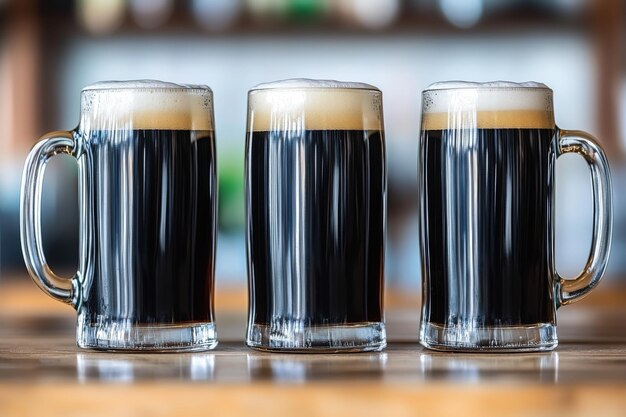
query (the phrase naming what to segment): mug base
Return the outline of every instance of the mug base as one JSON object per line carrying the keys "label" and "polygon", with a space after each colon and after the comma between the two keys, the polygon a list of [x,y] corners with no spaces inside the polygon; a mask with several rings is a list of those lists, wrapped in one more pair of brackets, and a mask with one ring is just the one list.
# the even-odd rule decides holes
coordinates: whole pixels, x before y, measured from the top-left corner
{"label": "mug base", "polygon": [[422,323],[420,330],[420,344],[429,349],[439,351],[474,352],[536,352],[553,350],[558,344],[556,325],[549,323],[542,323],[520,326],[500,326],[484,327],[458,326],[446,326],[430,323]]}
{"label": "mug base", "polygon": [[177,352],[205,351],[217,347],[217,335],[214,323],[169,324],[163,325],[152,325],[130,324],[123,322],[110,322],[95,324],[84,322],[79,314],[77,330],[77,344],[80,348],[113,351]]}
{"label": "mug base", "polygon": [[253,324],[249,326],[246,345],[251,348],[264,351],[312,353],[316,352],[327,353],[340,353],[380,351],[386,347],[386,332],[384,323],[378,322],[338,325],[314,326],[305,326],[299,321],[290,321],[282,320],[269,325]]}

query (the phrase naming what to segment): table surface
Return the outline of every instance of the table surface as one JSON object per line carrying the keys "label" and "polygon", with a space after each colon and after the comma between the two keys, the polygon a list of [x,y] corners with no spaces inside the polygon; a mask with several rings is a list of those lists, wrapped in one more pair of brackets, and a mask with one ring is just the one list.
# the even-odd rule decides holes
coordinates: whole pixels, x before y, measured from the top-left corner
{"label": "table surface", "polygon": [[29,415],[85,415],[184,415],[203,414],[235,416],[244,415],[399,415],[507,415],[560,416],[607,415],[626,416],[626,287],[605,286],[580,303],[559,310],[559,347],[553,352],[528,354],[482,354],[440,353],[426,350],[417,343],[418,299],[400,295],[390,297],[387,310],[388,348],[379,353],[341,354],[281,354],[260,352],[248,349],[242,343],[245,320],[245,293],[239,290],[225,291],[217,296],[217,324],[221,342],[215,350],[201,353],[137,354],[97,352],[77,349],[74,337],[75,313],[69,308],[47,298],[28,282],[0,284],[0,416]]}

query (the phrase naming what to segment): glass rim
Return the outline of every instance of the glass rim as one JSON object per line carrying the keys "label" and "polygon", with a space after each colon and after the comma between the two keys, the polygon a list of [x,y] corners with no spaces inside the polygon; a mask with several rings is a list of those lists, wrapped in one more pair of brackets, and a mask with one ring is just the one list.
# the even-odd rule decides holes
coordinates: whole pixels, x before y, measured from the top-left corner
{"label": "glass rim", "polygon": [[146,92],[148,91],[158,93],[177,92],[190,94],[213,93],[212,89],[208,85],[202,84],[191,84],[164,82],[159,82],[151,80],[142,80],[114,81],[107,81],[97,82],[86,86],[81,89],[81,94],[85,93],[100,92],[112,92],[110,93],[135,91],[140,92]]}
{"label": "glass rim", "polygon": [[470,90],[480,90],[485,91],[492,90],[507,91],[505,90],[512,91],[538,90],[546,91],[552,93],[553,91],[550,87],[536,86],[472,86],[468,86],[466,87],[460,87],[440,88],[428,89],[422,90],[422,93],[429,93],[441,91],[447,91]]}
{"label": "glass rim", "polygon": [[[553,93],[553,90],[545,84],[531,81],[523,82],[502,81],[482,82],[460,81],[446,81],[442,82],[433,83],[423,90],[422,93],[444,91],[474,90],[487,91],[491,90],[496,91],[544,91]],[[445,84],[450,84],[450,86],[446,86]]]}
{"label": "glass rim", "polygon": [[289,78],[280,80],[261,83],[254,86],[249,90],[249,94],[256,91],[340,91],[375,91],[382,92],[379,88],[371,84],[357,81],[344,81],[328,79],[298,78]]}
{"label": "glass rim", "polygon": [[357,91],[368,92],[383,93],[379,88],[373,86],[369,87],[331,87],[313,86],[309,87],[297,86],[288,86],[282,87],[278,86],[276,87],[263,87],[259,88],[255,87],[251,88],[248,92],[250,94],[257,92],[272,91],[338,91],[336,92],[345,91]]}

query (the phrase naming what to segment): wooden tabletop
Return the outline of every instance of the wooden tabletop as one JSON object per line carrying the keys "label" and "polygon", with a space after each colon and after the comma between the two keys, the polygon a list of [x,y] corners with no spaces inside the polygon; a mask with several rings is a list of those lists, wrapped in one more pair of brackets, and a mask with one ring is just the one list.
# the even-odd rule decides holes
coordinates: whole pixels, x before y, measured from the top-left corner
{"label": "wooden tabletop", "polygon": [[46,298],[33,284],[21,282],[0,285],[0,417],[28,415],[151,416],[171,415],[244,416],[374,415],[379,416],[455,415],[462,416],[530,415],[535,416],[626,416],[626,287],[605,285],[580,303],[559,310],[559,346],[554,352],[530,354],[447,354],[425,350],[417,344],[418,297],[391,294],[387,304],[388,348],[380,353],[342,354],[270,354],[247,349],[242,342],[245,320],[245,293],[241,290],[222,290],[217,295],[217,324],[221,342],[214,351],[185,354],[123,354],[80,350],[75,345],[75,313],[69,308]]}

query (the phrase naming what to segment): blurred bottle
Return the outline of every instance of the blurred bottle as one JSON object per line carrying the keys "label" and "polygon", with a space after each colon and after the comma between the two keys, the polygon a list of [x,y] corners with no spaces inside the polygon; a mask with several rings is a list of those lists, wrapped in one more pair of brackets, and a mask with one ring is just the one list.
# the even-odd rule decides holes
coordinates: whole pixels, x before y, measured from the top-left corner
{"label": "blurred bottle", "polygon": [[286,14],[288,0],[246,0],[246,6],[247,10],[254,19],[261,22],[264,22],[275,19]]}
{"label": "blurred bottle", "polygon": [[135,21],[140,28],[152,29],[162,25],[171,17],[174,7],[174,0],[130,0],[129,6]]}
{"label": "blurred bottle", "polygon": [[77,12],[78,20],[85,29],[91,33],[99,35],[109,34],[116,30],[123,22],[125,11],[125,0],[77,0]]}
{"label": "blurred bottle", "polygon": [[224,30],[234,25],[240,16],[242,7],[241,0],[192,0],[191,5],[192,12],[197,22],[203,27],[210,30]]}
{"label": "blurred bottle", "polygon": [[391,25],[395,22],[399,15],[401,8],[401,4],[400,0],[337,0],[334,5],[334,11],[338,14],[345,20],[349,22],[368,29],[382,29]]}
{"label": "blurred bottle", "polygon": [[328,0],[289,0],[287,6],[287,15],[291,20],[304,21],[317,21],[325,18],[329,9]]}
{"label": "blurred bottle", "polygon": [[422,13],[426,13],[436,9],[436,4],[437,0],[406,0],[406,6],[408,10],[412,13],[416,13],[417,14]]}
{"label": "blurred bottle", "polygon": [[560,15],[562,17],[576,17],[584,12],[589,7],[591,2],[587,0],[554,0],[550,2],[537,0],[533,0],[533,2],[537,8]]}
{"label": "blurred bottle", "polygon": [[246,5],[251,16],[262,23],[273,22],[278,21],[315,22],[325,18],[330,8],[329,5],[333,1],[329,0],[247,0]]}
{"label": "blurred bottle", "polygon": [[464,29],[470,28],[476,25],[482,17],[484,8],[483,0],[439,0],[439,6],[442,13],[448,22],[457,27]]}

